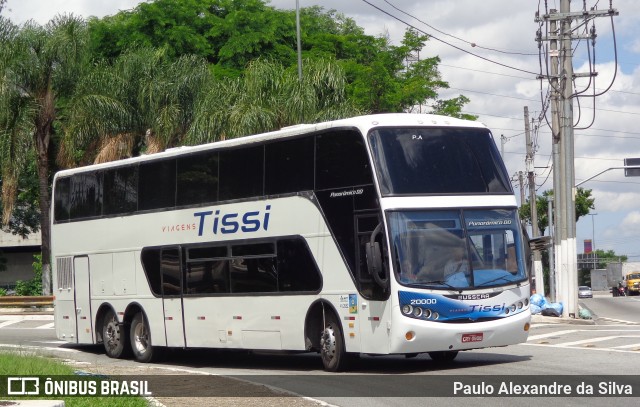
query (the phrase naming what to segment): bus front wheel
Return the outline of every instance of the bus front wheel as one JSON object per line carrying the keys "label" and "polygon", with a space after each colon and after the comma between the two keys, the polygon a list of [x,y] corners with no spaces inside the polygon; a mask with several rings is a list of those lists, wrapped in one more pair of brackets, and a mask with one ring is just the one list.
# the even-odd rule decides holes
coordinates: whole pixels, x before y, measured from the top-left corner
{"label": "bus front wheel", "polygon": [[341,328],[335,317],[329,315],[326,320],[325,327],[321,333],[320,342],[320,352],[324,368],[328,371],[335,372],[343,370],[347,367],[349,355],[346,352]]}
{"label": "bus front wheel", "polygon": [[129,348],[127,341],[127,334],[125,326],[119,323],[115,313],[113,310],[109,310],[104,318],[102,335],[104,348],[107,355],[112,358],[123,358],[127,356]]}
{"label": "bus front wheel", "polygon": [[151,334],[147,320],[142,312],[137,312],[131,322],[130,333],[131,346],[134,358],[139,362],[144,363],[152,362],[159,351],[152,346]]}
{"label": "bus front wheel", "polygon": [[457,356],[458,355],[458,351],[439,351],[435,352],[430,352],[428,353],[432,360],[439,363],[448,362],[453,361]]}

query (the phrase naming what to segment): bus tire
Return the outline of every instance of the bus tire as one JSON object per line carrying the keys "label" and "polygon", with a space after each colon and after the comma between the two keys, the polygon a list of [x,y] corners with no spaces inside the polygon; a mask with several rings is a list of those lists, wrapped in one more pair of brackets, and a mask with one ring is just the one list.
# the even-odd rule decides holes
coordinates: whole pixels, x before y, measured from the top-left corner
{"label": "bus tire", "polygon": [[341,371],[346,369],[350,358],[345,349],[343,334],[338,320],[331,314],[327,316],[324,328],[321,333],[320,340],[320,353],[324,368],[326,371],[335,372]]}
{"label": "bus tire", "polygon": [[434,362],[440,363],[449,362],[453,361],[457,356],[458,355],[458,351],[438,351],[436,352],[430,352],[428,353],[431,358]]}
{"label": "bus tire", "polygon": [[103,344],[107,355],[111,358],[123,358],[128,356],[130,349],[128,341],[128,337],[126,327],[118,322],[115,312],[112,310],[108,310],[103,320],[102,334]]}
{"label": "bus tire", "polygon": [[142,312],[137,312],[134,316],[131,323],[129,337],[130,339],[132,352],[134,357],[138,362],[145,363],[151,362],[157,358],[159,351],[159,349],[152,347],[152,340],[148,322]]}

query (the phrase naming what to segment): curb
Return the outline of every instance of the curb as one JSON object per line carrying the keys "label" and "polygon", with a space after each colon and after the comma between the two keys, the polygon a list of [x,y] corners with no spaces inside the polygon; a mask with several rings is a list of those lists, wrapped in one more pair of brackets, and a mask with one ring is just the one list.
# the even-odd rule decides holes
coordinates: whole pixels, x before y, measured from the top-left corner
{"label": "curb", "polygon": [[586,325],[595,325],[595,321],[592,319],[588,320],[579,318],[553,317],[545,316],[537,314],[533,314],[531,320],[531,324],[563,324]]}

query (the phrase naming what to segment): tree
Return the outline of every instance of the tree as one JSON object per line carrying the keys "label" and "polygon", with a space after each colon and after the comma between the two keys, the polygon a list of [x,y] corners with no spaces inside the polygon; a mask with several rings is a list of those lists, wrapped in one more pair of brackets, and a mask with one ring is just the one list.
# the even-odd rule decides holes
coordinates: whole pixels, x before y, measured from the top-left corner
{"label": "tree", "polygon": [[196,55],[206,59],[221,76],[237,77],[250,61],[262,56],[271,56],[280,55],[292,62],[295,58],[295,23],[282,11],[277,11],[272,7],[267,6],[263,0],[156,0],[141,3],[132,11],[121,12],[111,17],[90,20],[92,47],[99,56],[113,59],[133,47],[166,48],[169,57],[174,58],[184,55]]}
{"label": "tree", "polygon": [[82,79],[69,103],[69,116],[62,147],[58,159],[59,164],[67,167],[94,162],[104,162],[137,155],[141,152],[153,153],[180,144],[193,121],[194,103],[211,78],[205,60],[195,56],[185,55],[173,60],[166,54],[166,49],[139,48],[130,50],[120,55],[113,63],[100,62]]}
{"label": "tree", "polygon": [[[278,10],[268,6],[264,0],[157,0],[140,4],[134,11],[121,12],[111,17],[90,20],[92,44],[97,56],[112,60],[132,46],[165,47],[169,56],[173,58],[183,55],[194,54],[206,59],[217,79],[239,78],[251,62],[259,58],[278,63],[288,69],[297,65],[295,10]],[[427,42],[428,37],[408,29],[400,46],[391,45],[388,38],[369,36],[351,19],[333,10],[325,11],[320,5],[300,9],[302,53],[306,61],[321,60],[335,60],[346,74],[346,93],[359,110],[373,113],[411,111],[428,102],[436,100],[438,89],[449,87],[438,71],[439,57],[429,57],[409,62],[412,56],[419,54]],[[474,117],[460,114],[460,108],[470,100],[461,96],[450,100],[436,101],[434,112],[468,118]]]}
{"label": "tree", "polygon": [[[536,204],[538,227],[541,235],[544,235],[546,229],[549,225],[548,212],[549,198],[553,198],[554,193],[553,190],[548,190],[543,192],[543,196],[536,196]],[[581,217],[587,215],[594,207],[595,198],[591,198],[591,190],[578,187],[575,200],[576,221]],[[520,218],[531,225],[531,212],[529,199],[527,202],[523,203],[520,208]]]}
{"label": "tree", "polygon": [[43,27],[31,21],[19,27],[0,16],[0,100],[3,105],[0,114],[0,138],[2,142],[3,212],[2,223],[7,224],[15,207],[18,180],[25,166],[19,156],[26,151],[34,151],[37,165],[39,210],[42,241],[43,285],[43,294],[49,294],[51,290],[50,261],[50,219],[49,215],[50,199],[49,185],[52,164],[50,160],[53,139],[56,135],[56,121],[60,112],[56,104],[71,94],[82,71],[86,57],[87,32],[85,21],[70,15],[59,15]]}
{"label": "tree", "polygon": [[616,254],[614,250],[610,250],[606,251],[598,249],[593,252],[597,263],[596,268],[606,268],[608,263],[616,263],[625,262],[628,260],[628,256],[624,255],[620,255]]}
{"label": "tree", "polygon": [[462,95],[458,96],[458,97],[446,100],[437,100],[432,107],[433,110],[432,113],[442,115],[468,120],[477,120],[478,116],[462,113],[462,109],[464,105],[470,102],[468,98]]}
{"label": "tree", "polygon": [[271,131],[302,122],[316,122],[353,116],[362,113],[346,98],[344,73],[334,61],[305,60],[303,64],[303,81],[299,80],[297,71],[294,67],[286,68],[276,62],[260,60],[251,63],[242,77],[231,81],[215,81],[207,92],[203,94],[196,107],[195,120],[185,140],[186,144],[197,144],[263,132]]}

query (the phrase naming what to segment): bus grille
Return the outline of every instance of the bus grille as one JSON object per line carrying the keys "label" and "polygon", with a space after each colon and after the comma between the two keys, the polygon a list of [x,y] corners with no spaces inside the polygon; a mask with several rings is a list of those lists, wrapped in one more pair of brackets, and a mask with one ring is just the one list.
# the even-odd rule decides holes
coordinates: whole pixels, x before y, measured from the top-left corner
{"label": "bus grille", "polygon": [[56,258],[58,289],[67,289],[72,288],[72,257]]}

